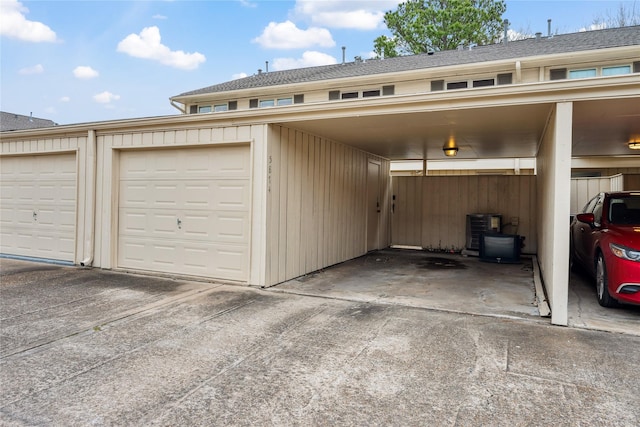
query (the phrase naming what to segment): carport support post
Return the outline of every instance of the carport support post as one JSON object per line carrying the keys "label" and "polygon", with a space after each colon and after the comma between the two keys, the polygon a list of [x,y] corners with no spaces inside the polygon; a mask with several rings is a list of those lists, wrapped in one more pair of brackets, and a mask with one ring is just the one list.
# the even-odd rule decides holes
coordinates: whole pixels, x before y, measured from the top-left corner
{"label": "carport support post", "polygon": [[550,116],[547,127],[543,135],[537,157],[538,173],[538,232],[540,268],[551,305],[552,314],[550,323],[566,326],[568,322],[569,240],[570,196],[571,158],[573,105],[570,101],[556,104]]}

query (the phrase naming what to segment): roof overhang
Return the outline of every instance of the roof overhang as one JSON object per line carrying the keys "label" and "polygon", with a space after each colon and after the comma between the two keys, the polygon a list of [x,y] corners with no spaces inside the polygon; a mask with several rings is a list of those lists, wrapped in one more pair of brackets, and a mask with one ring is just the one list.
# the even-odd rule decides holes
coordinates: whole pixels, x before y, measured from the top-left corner
{"label": "roof overhang", "polygon": [[640,75],[634,74],[620,76],[569,80],[428,93],[292,105],[283,107],[231,111],[219,113],[169,116],[59,126],[34,130],[1,133],[0,139],[32,139],[43,136],[83,135],[89,129],[101,134],[170,129],[196,129],[203,126],[216,127],[277,124],[334,140],[393,160],[416,159],[444,159],[442,147],[452,137],[460,149],[457,159],[493,158],[535,158],[550,116],[557,102],[573,102],[573,157],[606,156],[625,156],[639,159],[638,154],[628,149],[627,142],[632,135],[640,133]]}
{"label": "roof overhang", "polygon": [[170,102],[186,105],[190,103],[207,102],[277,95],[289,93],[301,93],[305,92],[371,85],[383,85],[451,76],[474,75],[486,73],[503,73],[527,68],[563,66],[569,62],[573,64],[589,64],[613,60],[617,61],[638,60],[637,46],[625,46],[614,48],[579,51],[575,52],[510,58],[506,59],[424,68],[388,73],[362,75],[362,76],[295,83],[226,91],[187,95],[179,95],[170,98]]}

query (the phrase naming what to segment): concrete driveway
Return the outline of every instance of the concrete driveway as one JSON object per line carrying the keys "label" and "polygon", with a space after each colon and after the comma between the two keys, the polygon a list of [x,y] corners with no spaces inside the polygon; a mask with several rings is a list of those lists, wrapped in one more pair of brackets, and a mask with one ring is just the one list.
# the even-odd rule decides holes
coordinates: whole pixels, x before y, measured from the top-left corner
{"label": "concrete driveway", "polygon": [[0,263],[0,388],[0,424],[5,425],[329,425],[568,425],[637,426],[640,422],[638,367],[640,363],[640,336],[550,326],[544,320],[477,316],[405,306],[314,297],[235,286],[174,280],[2,259]]}
{"label": "concrete driveway", "polygon": [[[418,250],[384,249],[275,286],[272,290],[303,295],[385,304],[395,304],[460,313],[509,318],[533,319],[540,317],[534,283],[535,271],[532,258],[523,257],[521,264],[497,264],[482,262],[476,257],[465,257],[458,254],[435,253]],[[614,309],[604,308],[598,305],[593,279],[578,271],[570,273],[568,315],[569,325],[575,327],[640,335],[640,306],[622,305]]]}

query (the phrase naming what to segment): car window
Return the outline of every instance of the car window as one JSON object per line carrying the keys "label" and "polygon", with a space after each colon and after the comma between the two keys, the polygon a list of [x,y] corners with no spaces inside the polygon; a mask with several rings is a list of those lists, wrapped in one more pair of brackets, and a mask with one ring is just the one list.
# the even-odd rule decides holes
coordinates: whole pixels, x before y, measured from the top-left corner
{"label": "car window", "polygon": [[594,217],[594,223],[596,226],[600,226],[602,219],[603,201],[599,200],[595,207],[593,211]]}
{"label": "car window", "polygon": [[595,205],[598,200],[599,200],[600,196],[598,195],[590,200],[585,206],[583,209],[582,213],[592,213]]}
{"label": "car window", "polygon": [[640,193],[638,194],[634,194],[611,198],[609,204],[608,220],[613,224],[628,225],[640,225]]}

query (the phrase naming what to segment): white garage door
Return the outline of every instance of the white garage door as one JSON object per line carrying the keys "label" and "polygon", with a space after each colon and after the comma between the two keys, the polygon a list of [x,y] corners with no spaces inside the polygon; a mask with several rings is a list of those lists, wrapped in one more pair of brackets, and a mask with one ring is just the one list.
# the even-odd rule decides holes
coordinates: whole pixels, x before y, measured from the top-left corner
{"label": "white garage door", "polygon": [[129,268],[242,281],[248,281],[250,179],[250,146],[225,146],[210,148],[121,152],[120,161],[118,267]]}
{"label": "white garage door", "polygon": [[74,153],[67,154],[9,157],[0,157],[0,244],[2,253],[7,254],[67,261],[74,261],[75,249],[76,197],[76,159]]}

